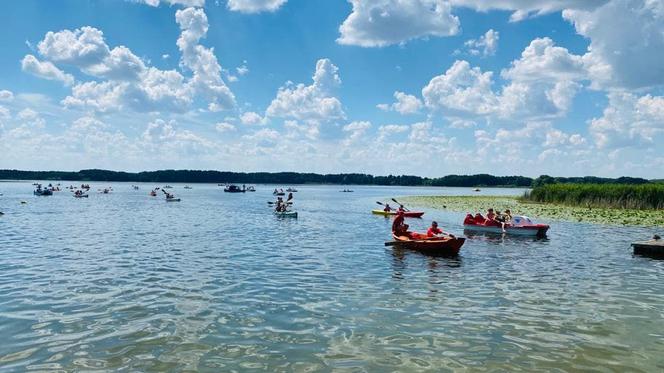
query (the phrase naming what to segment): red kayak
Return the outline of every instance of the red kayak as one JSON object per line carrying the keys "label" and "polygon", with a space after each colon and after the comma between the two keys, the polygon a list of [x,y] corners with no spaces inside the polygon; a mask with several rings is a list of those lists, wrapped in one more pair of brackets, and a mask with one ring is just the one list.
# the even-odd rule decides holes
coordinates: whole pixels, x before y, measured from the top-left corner
{"label": "red kayak", "polygon": [[431,255],[452,256],[456,256],[465,242],[465,238],[453,237],[446,236],[442,237],[427,237],[423,234],[415,233],[410,233],[411,237],[403,236],[398,236],[393,233],[393,237],[396,245],[402,247],[419,251]]}
{"label": "red kayak", "polygon": [[[376,210],[372,210],[373,215],[374,214],[388,216],[394,216],[398,213],[396,211],[392,211]],[[417,211],[407,211],[405,212],[404,213],[404,217],[412,217],[417,218],[421,217],[424,213],[425,212]]]}

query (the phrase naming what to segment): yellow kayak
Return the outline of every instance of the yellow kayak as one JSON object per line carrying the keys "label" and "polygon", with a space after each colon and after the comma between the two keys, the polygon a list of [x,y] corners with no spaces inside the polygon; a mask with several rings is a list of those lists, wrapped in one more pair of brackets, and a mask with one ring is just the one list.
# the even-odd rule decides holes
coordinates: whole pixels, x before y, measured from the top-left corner
{"label": "yellow kayak", "polygon": [[[396,211],[395,210],[387,212],[388,211],[380,210],[372,210],[373,215],[374,214],[386,216],[391,216],[396,215]],[[417,211],[406,211],[408,212],[404,212],[404,216],[407,217],[421,217],[424,213],[425,212]]]}

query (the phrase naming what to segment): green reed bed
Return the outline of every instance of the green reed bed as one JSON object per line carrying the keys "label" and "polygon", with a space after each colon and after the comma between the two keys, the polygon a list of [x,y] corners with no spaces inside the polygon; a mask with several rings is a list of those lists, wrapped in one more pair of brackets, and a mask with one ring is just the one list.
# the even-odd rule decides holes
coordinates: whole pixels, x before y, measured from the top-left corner
{"label": "green reed bed", "polygon": [[545,203],[556,203],[571,206],[645,210],[664,210],[664,184],[658,183],[636,185],[622,184],[551,184],[537,187],[524,195],[523,199],[527,201]]}
{"label": "green reed bed", "polygon": [[536,220],[552,220],[586,222],[616,225],[653,226],[664,227],[664,213],[660,210],[653,210],[603,208],[580,206],[571,206],[555,203],[543,203],[531,202],[517,196],[502,196],[498,197],[490,196],[415,196],[399,198],[399,201],[411,207],[444,209],[450,211],[473,213],[481,212],[485,215],[488,208],[492,208],[502,211],[509,209],[516,215],[527,215]]}

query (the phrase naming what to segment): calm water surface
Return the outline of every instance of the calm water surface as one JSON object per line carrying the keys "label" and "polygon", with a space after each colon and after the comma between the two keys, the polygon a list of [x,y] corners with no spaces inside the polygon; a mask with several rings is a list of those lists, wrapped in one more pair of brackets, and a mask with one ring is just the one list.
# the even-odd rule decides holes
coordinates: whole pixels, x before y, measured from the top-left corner
{"label": "calm water surface", "polygon": [[[632,256],[629,242],[653,235],[649,229],[554,222],[547,240],[485,235],[469,237],[458,258],[435,258],[383,246],[389,235],[390,220],[368,213],[382,197],[422,194],[468,194],[469,189],[354,187],[355,193],[339,193],[340,186],[301,186],[295,196],[299,219],[279,219],[266,207],[274,186],[259,186],[256,193],[226,194],[217,185],[194,185],[191,191],[172,184],[182,203],[171,203],[147,195],[152,184],[133,191],[128,184],[95,184],[89,199],[73,199],[67,190],[50,197],[33,197],[30,183],[0,183],[0,257],[0,371],[98,370],[151,371],[392,371],[525,371],[578,370],[655,372],[664,368],[664,261]],[[462,234],[462,213],[428,210],[424,219],[408,221],[415,228],[425,228],[433,218],[452,233]],[[515,194],[514,189],[492,189],[482,193]],[[97,188],[110,185],[115,189],[108,195],[95,193]]]}

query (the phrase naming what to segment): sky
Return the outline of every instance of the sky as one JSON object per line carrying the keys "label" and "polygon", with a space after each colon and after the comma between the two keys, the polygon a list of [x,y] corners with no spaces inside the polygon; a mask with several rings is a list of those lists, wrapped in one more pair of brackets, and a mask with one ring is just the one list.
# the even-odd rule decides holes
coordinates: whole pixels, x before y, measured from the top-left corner
{"label": "sky", "polygon": [[658,0],[56,0],[25,0],[0,4],[0,168],[35,170],[75,170],[95,168],[129,171],[168,169],[206,169],[237,171],[398,174],[438,177],[450,174],[538,175],[664,178],[664,1]]}

